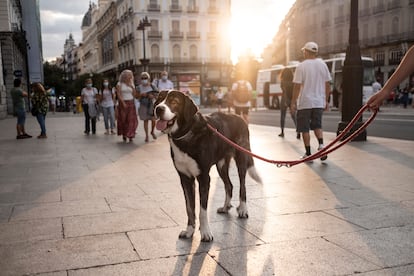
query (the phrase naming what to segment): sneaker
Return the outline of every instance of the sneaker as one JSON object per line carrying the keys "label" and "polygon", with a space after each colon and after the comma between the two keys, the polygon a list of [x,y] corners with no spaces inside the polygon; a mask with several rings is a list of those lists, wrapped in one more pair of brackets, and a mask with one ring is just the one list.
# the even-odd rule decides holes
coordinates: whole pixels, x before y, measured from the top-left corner
{"label": "sneaker", "polygon": [[[306,152],[304,155],[300,157],[300,159],[304,159],[308,157],[309,156],[311,156],[306,154]],[[314,162],[312,161],[314,160],[308,160],[310,161],[306,161],[306,163],[310,163],[309,164]]]}
{"label": "sneaker", "polygon": [[[328,157],[329,156],[325,155],[320,158],[321,161],[325,161]],[[323,143],[322,145],[321,143],[318,148],[318,151],[322,150],[324,147]]]}
{"label": "sneaker", "polygon": [[25,138],[32,138],[32,136],[26,133],[25,132],[22,136]]}
{"label": "sneaker", "polygon": [[37,136],[38,139],[43,139],[47,138],[47,135],[44,134],[42,135]]}

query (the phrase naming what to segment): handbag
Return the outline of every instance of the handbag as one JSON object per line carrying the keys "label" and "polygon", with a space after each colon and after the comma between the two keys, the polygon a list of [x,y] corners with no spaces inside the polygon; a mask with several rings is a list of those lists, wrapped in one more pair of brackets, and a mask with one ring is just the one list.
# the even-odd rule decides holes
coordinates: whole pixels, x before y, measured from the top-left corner
{"label": "handbag", "polygon": [[31,109],[31,114],[36,117],[39,113],[39,112],[36,106],[33,106]]}

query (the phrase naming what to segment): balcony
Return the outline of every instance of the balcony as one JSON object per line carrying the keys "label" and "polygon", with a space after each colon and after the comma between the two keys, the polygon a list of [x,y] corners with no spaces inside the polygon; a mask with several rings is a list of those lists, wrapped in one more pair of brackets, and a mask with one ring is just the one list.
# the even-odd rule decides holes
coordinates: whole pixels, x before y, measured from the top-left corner
{"label": "balcony", "polygon": [[343,16],[339,16],[335,17],[334,21],[336,25],[337,24],[340,24],[345,23],[346,19],[345,21],[345,16],[341,15]]}
{"label": "balcony", "polygon": [[158,30],[152,30],[148,31],[148,38],[162,38],[162,32]]}
{"label": "balcony", "polygon": [[150,4],[147,6],[147,10],[150,12],[160,12],[160,5],[158,4]]}
{"label": "balcony", "polygon": [[198,13],[199,11],[199,7],[195,6],[190,6],[188,7],[187,8],[187,13]]}
{"label": "balcony", "polygon": [[359,16],[361,17],[365,17],[370,15],[370,9],[368,8],[366,9],[360,10],[359,12]]}
{"label": "balcony", "polygon": [[329,27],[330,25],[330,21],[328,18],[327,20],[323,20],[321,23],[321,27],[325,28],[323,27]]}
{"label": "balcony", "polygon": [[209,39],[213,39],[217,38],[217,32],[208,32],[207,35]]}
{"label": "balcony", "polygon": [[200,32],[188,32],[187,35],[187,39],[199,39],[200,37]]}
{"label": "balcony", "polygon": [[392,2],[390,3],[388,3],[388,10],[391,10],[401,8],[401,0],[392,0]]}
{"label": "balcony", "polygon": [[181,39],[185,36],[183,36],[183,32],[177,31],[173,31],[169,33],[170,38],[173,39]]}
{"label": "balcony", "polygon": [[211,14],[218,14],[219,12],[218,8],[217,7],[213,7],[211,5],[208,9],[208,13]]}
{"label": "balcony", "polygon": [[378,5],[373,8],[373,13],[376,14],[380,13],[385,12],[385,5]]}
{"label": "balcony", "polygon": [[170,5],[170,12],[182,12],[182,7],[178,5]]}

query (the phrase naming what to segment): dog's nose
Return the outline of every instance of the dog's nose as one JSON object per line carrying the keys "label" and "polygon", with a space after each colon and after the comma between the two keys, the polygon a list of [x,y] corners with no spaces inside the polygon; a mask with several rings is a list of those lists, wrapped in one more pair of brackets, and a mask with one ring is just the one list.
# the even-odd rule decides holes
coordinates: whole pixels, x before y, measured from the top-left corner
{"label": "dog's nose", "polygon": [[165,106],[161,105],[157,105],[159,106],[156,106],[155,111],[156,118],[157,116],[158,118],[162,116],[162,115],[165,111]]}

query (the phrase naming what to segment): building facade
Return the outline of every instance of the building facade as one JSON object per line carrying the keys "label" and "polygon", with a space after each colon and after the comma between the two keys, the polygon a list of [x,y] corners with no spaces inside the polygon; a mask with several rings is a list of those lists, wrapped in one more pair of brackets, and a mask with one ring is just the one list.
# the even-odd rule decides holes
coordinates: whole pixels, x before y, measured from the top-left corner
{"label": "building facade", "polygon": [[[346,52],[348,42],[350,22],[350,1],[322,0],[297,0],[285,18],[270,48],[272,52],[272,64],[286,64],[290,61],[302,59],[301,47],[308,41],[314,41],[318,43],[320,56],[326,58],[330,57],[335,54]],[[414,44],[414,0],[361,0],[359,4],[358,24],[361,52],[363,56],[373,57],[376,67],[376,76],[384,83],[394,71],[410,46]]]}
{"label": "building facade", "polygon": [[83,40],[78,50],[79,60],[78,69],[80,74],[97,72],[102,73],[114,81],[123,69],[131,69],[137,77],[142,71],[148,71],[153,79],[159,77],[162,71],[168,71],[172,80],[178,89],[195,93],[200,97],[205,86],[229,86],[232,64],[230,57],[231,46],[228,33],[224,32],[229,24],[231,3],[229,0],[130,0],[104,1],[100,0],[96,6],[92,3],[82,22]]}
{"label": "building facade", "polygon": [[0,118],[4,118],[9,114],[13,114],[13,105],[10,91],[13,87],[13,82],[15,78],[22,78],[22,88],[28,92],[31,82],[43,82],[43,76],[42,51],[39,6],[38,0],[4,0],[0,2],[0,53],[1,61],[0,66],[2,74],[0,78]]}

